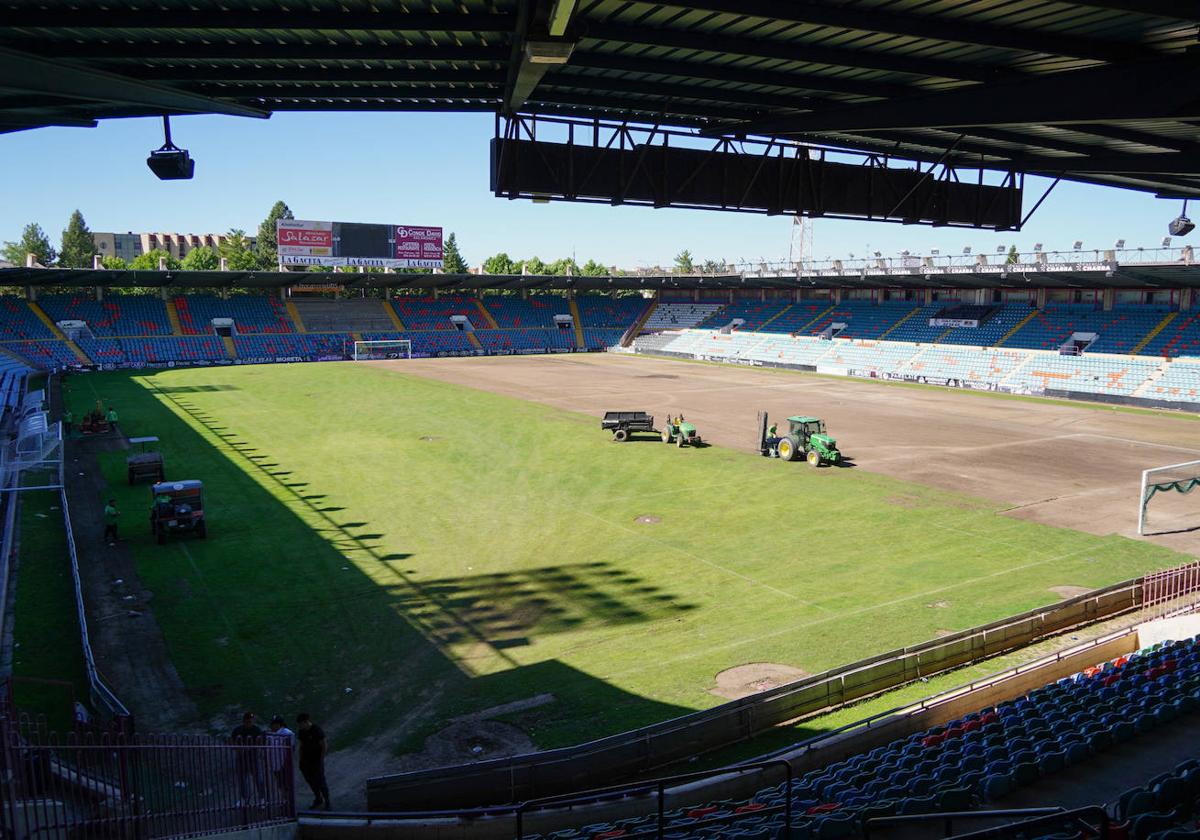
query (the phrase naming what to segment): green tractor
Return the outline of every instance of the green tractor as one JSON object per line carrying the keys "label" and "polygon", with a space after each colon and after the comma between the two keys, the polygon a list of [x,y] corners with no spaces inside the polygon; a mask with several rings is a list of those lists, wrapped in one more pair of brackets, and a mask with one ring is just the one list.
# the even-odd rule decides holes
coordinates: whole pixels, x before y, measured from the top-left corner
{"label": "green tractor", "polygon": [[668,413],[664,429],[661,433],[662,441],[668,444],[674,443],[680,448],[687,446],[701,446],[703,442],[694,425],[685,421],[682,415],[674,418]]}
{"label": "green tractor", "polygon": [[792,461],[803,456],[811,466],[818,467],[824,464],[838,465],[843,459],[835,439],[826,433],[824,421],[816,418],[804,416],[793,416],[788,418],[788,430],[783,434],[777,433],[775,425],[769,425],[768,415],[763,411],[759,416],[760,454],[766,457],[776,457],[786,461]]}

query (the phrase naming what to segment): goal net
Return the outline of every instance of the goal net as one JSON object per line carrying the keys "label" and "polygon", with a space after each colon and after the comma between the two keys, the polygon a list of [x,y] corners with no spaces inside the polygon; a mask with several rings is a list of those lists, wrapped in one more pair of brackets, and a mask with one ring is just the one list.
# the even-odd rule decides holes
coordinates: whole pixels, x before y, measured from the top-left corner
{"label": "goal net", "polygon": [[360,340],[354,342],[352,357],[354,361],[411,358],[411,340]]}
{"label": "goal net", "polygon": [[1138,525],[1138,535],[1200,529],[1200,460],[1145,470],[1142,475]]}

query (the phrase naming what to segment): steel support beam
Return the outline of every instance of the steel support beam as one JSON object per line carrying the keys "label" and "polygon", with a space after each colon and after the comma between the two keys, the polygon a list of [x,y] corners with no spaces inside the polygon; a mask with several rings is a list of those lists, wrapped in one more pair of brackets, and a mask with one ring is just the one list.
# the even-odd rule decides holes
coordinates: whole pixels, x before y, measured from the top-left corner
{"label": "steel support beam", "polygon": [[1200,119],[1200,55],[1187,55],[1160,61],[1098,67],[1028,78],[1022,81],[972,87],[907,99],[853,106],[800,117],[764,121],[738,130],[763,134],[786,135],[806,132],[909,129],[927,127],[954,128],[1068,124],[1155,119]]}
{"label": "steel support beam", "polygon": [[261,83],[283,84],[287,83],[310,84],[315,87],[334,84],[503,84],[506,75],[500,70],[376,68],[311,66],[313,67],[235,67],[222,65],[201,67],[144,68],[131,69],[127,75],[136,78],[147,77],[166,82],[188,84],[189,89],[206,92],[221,89],[223,85],[243,85]]}
{"label": "steel support beam", "polygon": [[915,89],[909,86],[871,80],[859,80],[815,74],[745,68],[729,63],[707,63],[643,57],[577,49],[572,56],[570,66],[577,68],[583,67],[733,83],[779,87],[793,90],[816,91],[879,98],[913,95]]}
{"label": "steel support beam", "polygon": [[920,77],[935,77],[981,82],[1002,79],[1023,78],[1023,74],[1001,68],[872,50],[855,50],[827,47],[798,40],[757,39],[697,31],[691,32],[644,26],[631,26],[607,23],[596,23],[585,26],[580,33],[583,38],[626,44],[642,44],[673,49],[700,51],[723,55],[732,54],[784,60],[801,63],[827,64],[858,69],[870,69],[909,74]]}
{"label": "steel support beam", "polygon": [[491,13],[400,13],[320,11],[299,8],[286,11],[271,9],[171,9],[168,20],[146,10],[120,5],[107,8],[83,5],[72,9],[68,20],[58,8],[26,7],[6,9],[2,21],[3,28],[33,28],[56,29],[68,26],[74,29],[125,30],[160,30],[164,29],[294,31],[301,30],[395,32],[512,32],[516,15]]}
{"label": "steel support beam", "polygon": [[671,99],[694,99],[723,103],[727,105],[731,103],[777,108],[786,108],[806,110],[826,105],[826,101],[807,97],[785,94],[742,91],[703,85],[640,80],[574,71],[556,73],[543,80],[544,85],[556,87],[568,87],[589,92],[634,93]]}
{"label": "steel support beam", "polygon": [[123,62],[143,60],[202,61],[209,59],[239,59],[251,64],[280,60],[320,60],[350,62],[368,60],[386,60],[400,62],[450,61],[457,62],[504,62],[510,51],[507,46],[462,46],[392,45],[373,43],[331,43],[327,40],[306,44],[258,43],[250,41],[240,43],[191,41],[187,42],[170,41],[153,43],[99,42],[76,43],[72,41],[51,41],[43,39],[6,39],[0,48],[17,48],[31,51],[40,56]]}
{"label": "steel support beam", "polygon": [[769,0],[667,0],[663,5],[673,8],[808,25],[819,25],[859,31],[899,35],[911,37],[1110,62],[1155,58],[1161,54],[1135,43],[1086,38],[1034,29],[975,22],[971,20],[893,12],[876,7],[867,12],[856,8],[806,0],[784,4]]}
{"label": "steel support beam", "polygon": [[157,109],[162,113],[212,113],[236,116],[266,118],[270,113],[260,109],[236,104],[147,81],[134,79],[94,68],[82,67],[55,61],[36,55],[0,48],[0,76],[5,87],[34,95],[43,95],[91,102],[114,103]]}

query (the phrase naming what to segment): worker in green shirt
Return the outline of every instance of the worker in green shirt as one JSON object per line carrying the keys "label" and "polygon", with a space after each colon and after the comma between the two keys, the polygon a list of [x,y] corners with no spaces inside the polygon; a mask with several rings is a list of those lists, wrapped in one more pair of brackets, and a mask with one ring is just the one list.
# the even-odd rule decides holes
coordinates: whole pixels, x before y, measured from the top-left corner
{"label": "worker in green shirt", "polygon": [[109,499],[105,506],[103,515],[105,524],[104,535],[104,539],[110,546],[114,546],[118,539],[118,522],[120,515],[115,499]]}
{"label": "worker in green shirt", "polygon": [[115,431],[118,420],[118,415],[114,408],[110,406],[106,416],[106,419],[111,429]]}
{"label": "worker in green shirt", "polygon": [[171,497],[164,493],[159,493],[154,500],[155,510],[159,518],[169,517],[173,510],[173,503]]}
{"label": "worker in green shirt", "polygon": [[64,411],[62,418],[62,422],[64,426],[64,431],[69,435],[73,426],[73,414],[70,409]]}

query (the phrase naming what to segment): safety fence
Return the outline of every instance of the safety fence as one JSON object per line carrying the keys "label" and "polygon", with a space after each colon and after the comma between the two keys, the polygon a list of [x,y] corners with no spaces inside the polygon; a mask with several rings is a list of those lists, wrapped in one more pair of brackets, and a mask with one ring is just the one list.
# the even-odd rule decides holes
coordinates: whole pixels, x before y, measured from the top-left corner
{"label": "safety fence", "polygon": [[1143,579],[1142,610],[1143,620],[1149,620],[1187,613],[1195,610],[1200,594],[1200,560],[1174,568],[1148,573]]}
{"label": "safety fence", "polygon": [[59,491],[67,546],[70,563],[82,649],[92,708],[102,713],[116,731],[131,734],[133,730],[133,719],[131,713],[103,680],[97,668],[89,636],[87,617],[83,594],[79,562],[73,531],[63,468],[60,463],[59,470]]}
{"label": "safety fence", "polygon": [[418,801],[429,807],[457,807],[525,801],[605,785],[742,741],[785,722],[827,712],[844,705],[944,671],[1016,649],[1065,630],[1132,611],[1140,606],[1142,581],[1139,577],[1061,602],[913,646],[887,652],[751,696],[649,726],[583,744],[512,757],[372,778],[367,781],[368,808],[373,811],[401,811]]}
{"label": "safety fence", "polygon": [[36,721],[0,719],[0,754],[5,772],[0,791],[4,836],[28,838],[127,837],[148,838],[197,836],[219,831],[289,822],[295,818],[291,739],[227,741],[198,736],[136,737],[74,733],[61,738],[45,731]]}

